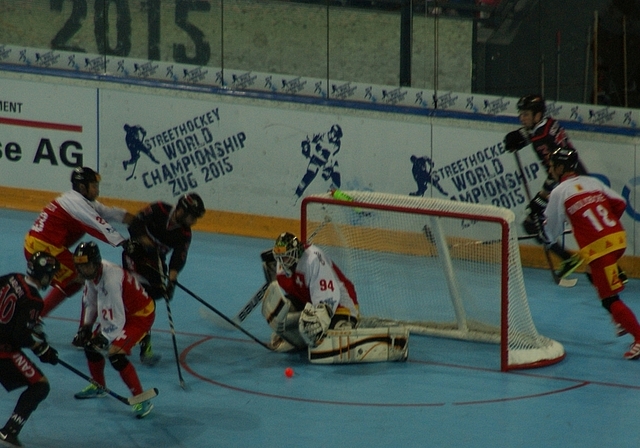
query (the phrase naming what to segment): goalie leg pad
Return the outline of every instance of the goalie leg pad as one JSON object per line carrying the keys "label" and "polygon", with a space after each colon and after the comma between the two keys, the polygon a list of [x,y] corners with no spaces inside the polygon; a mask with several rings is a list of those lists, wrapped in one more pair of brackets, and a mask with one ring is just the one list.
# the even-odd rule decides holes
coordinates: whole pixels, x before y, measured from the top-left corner
{"label": "goalie leg pad", "polygon": [[[302,348],[306,347],[307,343],[301,336],[298,329],[298,322],[301,313],[294,309],[290,300],[284,296],[277,282],[272,282],[267,289],[264,296],[262,306],[262,313],[269,325],[277,336],[289,344],[290,348],[276,351],[287,351],[294,348]],[[273,335],[272,341],[276,340]]]}
{"label": "goalie leg pad", "polygon": [[363,328],[348,330],[328,330],[324,339],[315,347],[309,346],[308,352],[309,362],[317,364],[340,364],[395,361],[405,361],[408,356],[409,330],[404,327],[383,327],[379,328]]}
{"label": "goalie leg pad", "polygon": [[266,319],[268,324],[274,331],[278,332],[284,325],[288,313],[291,308],[291,301],[285,297],[277,282],[274,281],[270,284],[265,293],[262,305],[262,314]]}

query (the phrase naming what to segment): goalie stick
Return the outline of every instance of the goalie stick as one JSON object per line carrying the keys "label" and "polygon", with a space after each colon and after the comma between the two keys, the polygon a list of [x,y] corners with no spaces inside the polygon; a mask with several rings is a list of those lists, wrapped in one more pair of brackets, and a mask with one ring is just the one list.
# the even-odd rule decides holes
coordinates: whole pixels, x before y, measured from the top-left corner
{"label": "goalie stick", "polygon": [[[551,250],[559,256],[564,259],[567,252],[556,242],[551,245],[552,246],[543,245],[544,254],[554,282],[561,287],[573,287],[577,282],[577,278],[569,279],[560,277],[555,270],[549,251]],[[515,150],[514,155],[520,173],[527,198],[530,204],[532,200],[531,192],[529,188],[518,152]]]}
{"label": "goalie stick", "polygon": [[157,396],[159,392],[157,388],[151,388],[139,394],[128,398],[120,395],[112,391],[99,383],[92,378],[61,359],[58,359],[58,363],[77,375],[88,381],[95,386],[103,390],[108,394],[125,404],[130,405],[138,404],[153,398]]}

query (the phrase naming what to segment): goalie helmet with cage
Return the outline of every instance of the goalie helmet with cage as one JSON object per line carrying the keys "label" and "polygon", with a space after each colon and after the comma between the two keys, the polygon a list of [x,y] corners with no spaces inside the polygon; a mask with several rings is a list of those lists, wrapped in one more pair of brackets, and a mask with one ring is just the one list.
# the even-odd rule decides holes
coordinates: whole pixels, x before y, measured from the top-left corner
{"label": "goalie helmet with cage", "polygon": [[285,232],[278,236],[275,242],[273,250],[273,254],[278,263],[286,270],[290,271],[292,267],[296,264],[304,251],[304,246],[300,240],[293,233]]}
{"label": "goalie helmet with cage", "polygon": [[524,111],[530,111],[535,114],[539,112],[544,114],[546,110],[545,102],[542,96],[535,94],[530,94],[520,98],[517,104],[517,108],[519,112]]}
{"label": "goalie helmet with cage", "polygon": [[571,171],[575,170],[578,164],[578,154],[576,150],[572,148],[564,147],[558,147],[553,151],[549,157],[551,163],[555,166],[561,165],[564,167],[564,171]]}
{"label": "goalie helmet with cage", "polygon": [[46,252],[40,252],[42,251],[32,254],[27,263],[27,274],[36,280],[45,288],[49,285],[55,274],[59,270],[60,265],[57,259],[52,255]]}

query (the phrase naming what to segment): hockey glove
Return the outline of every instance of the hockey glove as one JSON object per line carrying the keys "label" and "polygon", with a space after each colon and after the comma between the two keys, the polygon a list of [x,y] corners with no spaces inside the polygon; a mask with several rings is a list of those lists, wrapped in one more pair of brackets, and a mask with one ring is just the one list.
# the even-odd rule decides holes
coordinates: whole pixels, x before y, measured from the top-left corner
{"label": "hockey glove", "polygon": [[543,215],[546,208],[548,204],[548,199],[544,198],[540,193],[537,193],[533,200],[529,203],[528,207],[532,215],[537,215],[539,216]]}
{"label": "hockey glove", "polygon": [[42,321],[38,320],[31,328],[31,332],[33,336],[37,341],[42,342],[46,342],[47,338],[47,337],[44,331],[44,324]]}
{"label": "hockey glove", "polygon": [[81,326],[72,341],[72,345],[76,347],[83,348],[89,344],[91,338],[92,332],[92,327],[88,325],[84,325],[86,326]]}
{"label": "hockey glove", "polygon": [[530,143],[528,139],[524,134],[524,129],[520,129],[508,133],[504,138],[504,145],[506,150],[510,152],[515,152],[525,147]]}
{"label": "hockey glove", "polygon": [[41,362],[50,364],[55,365],[58,363],[58,352],[54,348],[50,347],[48,343],[44,342],[32,349],[35,355],[39,358]]}
{"label": "hockey glove", "polygon": [[96,349],[97,350],[105,350],[109,347],[110,343],[108,339],[101,333],[98,333],[90,339],[90,346]]}
{"label": "hockey glove", "polygon": [[167,301],[171,301],[175,293],[176,281],[171,281],[170,279],[167,283],[165,291],[165,296],[167,300]]}
{"label": "hockey glove", "polygon": [[536,235],[536,239],[539,243],[544,245],[548,245],[548,241],[543,229],[544,229],[543,224],[544,216],[538,215],[532,213],[528,215],[523,224],[525,231],[528,235]]}

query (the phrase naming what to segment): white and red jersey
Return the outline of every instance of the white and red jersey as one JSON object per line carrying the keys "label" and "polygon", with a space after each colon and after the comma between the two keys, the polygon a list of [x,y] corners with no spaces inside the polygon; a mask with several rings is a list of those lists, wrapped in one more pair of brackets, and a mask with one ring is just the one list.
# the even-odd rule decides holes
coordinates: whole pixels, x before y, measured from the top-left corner
{"label": "white and red jersey", "polygon": [[123,221],[127,210],[119,208],[106,206],[97,201],[89,201],[77,191],[71,190],[63,194],[52,201],[44,208],[30,229],[29,236],[33,237],[57,247],[70,247],[76,243],[87,233],[94,237],[115,247],[126,239],[109,224],[109,220]]}
{"label": "white and red jersey", "polygon": [[619,219],[627,206],[624,198],[595,178],[588,176],[569,175],[561,179],[561,183],[550,193],[548,205],[545,212],[545,229],[546,235],[551,241],[555,241],[564,231],[564,223],[568,221],[572,228],[582,256],[587,262],[617,250],[626,248],[626,233]]}
{"label": "white and red jersey", "polygon": [[143,317],[154,313],[155,307],[154,303],[133,275],[116,264],[103,260],[101,270],[95,279],[85,281],[83,293],[83,313],[80,325],[90,325],[97,322],[100,326],[101,333],[111,342],[121,336],[127,320],[132,317]]}
{"label": "white and red jersey", "polygon": [[297,298],[304,303],[310,303],[315,306],[321,303],[327,304],[331,309],[333,313],[349,315],[359,317],[357,295],[353,285],[333,262],[329,260],[322,250],[314,245],[309,245],[300,258],[291,276],[287,276],[282,267],[278,263],[277,276],[278,283],[285,292]]}

